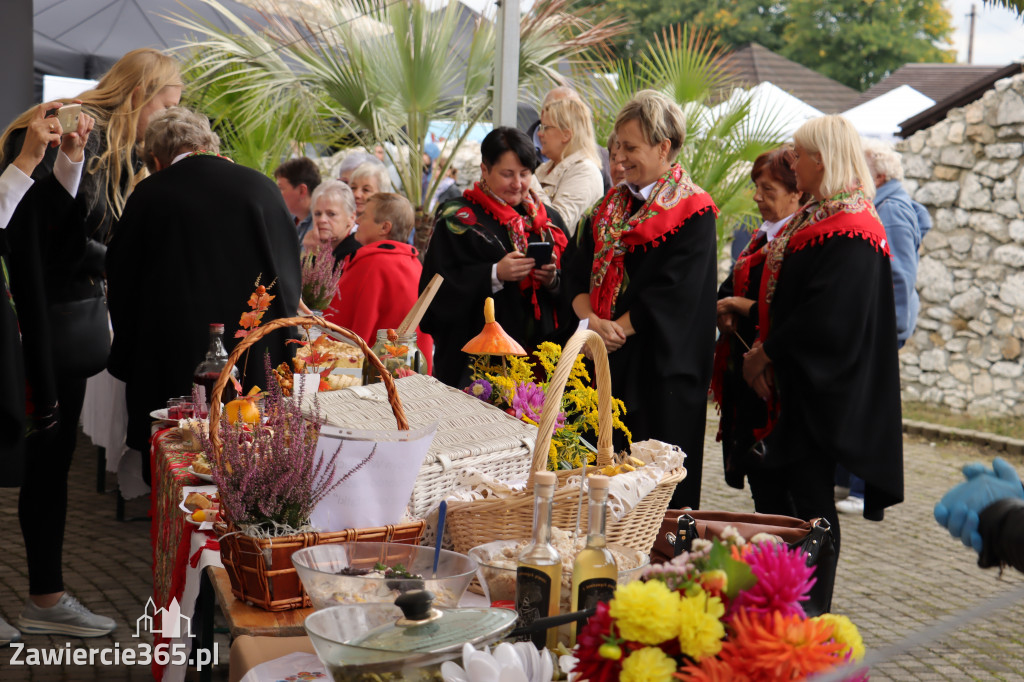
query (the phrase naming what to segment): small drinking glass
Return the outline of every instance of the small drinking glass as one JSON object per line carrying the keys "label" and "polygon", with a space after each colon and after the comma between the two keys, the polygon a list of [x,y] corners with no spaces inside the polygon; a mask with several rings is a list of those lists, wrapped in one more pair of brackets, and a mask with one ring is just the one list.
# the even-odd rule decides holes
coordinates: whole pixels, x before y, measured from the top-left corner
{"label": "small drinking glass", "polygon": [[182,399],[179,397],[167,400],[167,404],[168,420],[176,420],[181,419],[181,407]]}
{"label": "small drinking glass", "polygon": [[189,419],[194,417],[196,412],[196,408],[191,396],[183,396],[179,398],[180,402],[179,407],[180,415],[180,419]]}

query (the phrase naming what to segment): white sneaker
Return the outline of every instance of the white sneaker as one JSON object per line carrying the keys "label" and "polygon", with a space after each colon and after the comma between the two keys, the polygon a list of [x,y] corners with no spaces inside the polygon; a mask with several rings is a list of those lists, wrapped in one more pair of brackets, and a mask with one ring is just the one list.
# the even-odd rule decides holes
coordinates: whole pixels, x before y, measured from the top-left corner
{"label": "white sneaker", "polygon": [[47,608],[38,607],[30,599],[26,604],[22,613],[17,622],[19,628],[23,633],[40,634],[58,634],[82,637],[94,637],[106,635],[116,629],[116,622],[112,619],[92,613],[72,596],[65,593],[53,607]]}
{"label": "white sneaker", "polygon": [[21,633],[15,628],[9,624],[0,616],[0,647],[6,646],[11,643],[20,641],[21,637]]}
{"label": "white sneaker", "polygon": [[864,500],[860,497],[850,496],[836,503],[836,510],[841,513],[858,514],[862,514],[864,509]]}

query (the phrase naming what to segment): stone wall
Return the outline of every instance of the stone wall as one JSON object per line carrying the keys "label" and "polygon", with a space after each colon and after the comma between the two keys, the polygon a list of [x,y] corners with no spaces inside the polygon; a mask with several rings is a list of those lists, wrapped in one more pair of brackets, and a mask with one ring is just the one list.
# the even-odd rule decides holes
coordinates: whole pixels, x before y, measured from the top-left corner
{"label": "stone wall", "polygon": [[1024,216],[1024,74],[1000,81],[979,100],[961,108],[951,110],[945,120],[901,142],[906,190],[932,212],[934,227],[923,240],[917,283],[922,303],[916,330],[900,354],[903,400],[921,401],[984,416],[1024,414]]}

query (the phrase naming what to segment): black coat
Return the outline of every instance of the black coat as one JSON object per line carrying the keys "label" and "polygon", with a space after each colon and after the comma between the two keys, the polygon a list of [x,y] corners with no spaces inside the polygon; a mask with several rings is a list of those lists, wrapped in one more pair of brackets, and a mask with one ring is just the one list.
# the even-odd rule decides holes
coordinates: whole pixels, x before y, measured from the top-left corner
{"label": "black coat", "polygon": [[[462,387],[469,384],[469,357],[460,349],[482,330],[484,323],[483,310],[486,297],[494,298],[496,321],[530,353],[542,341],[556,340],[556,318],[565,326],[564,299],[557,293],[542,288],[537,292],[542,317],[538,320],[529,294],[520,290],[519,283],[505,283],[501,289],[492,293],[492,266],[514,250],[506,229],[474,202],[461,198],[445,204],[438,210],[438,215],[425,256],[420,285],[421,292],[437,272],[445,279],[421,323],[421,329],[432,336],[435,344],[433,375],[451,386]],[[564,224],[560,216],[552,207],[544,205],[549,221],[564,232]],[[462,208],[471,211],[473,217],[461,220],[454,215]],[[530,232],[529,241],[541,241],[538,235]]]}
{"label": "black coat", "polygon": [[884,508],[903,501],[902,419],[892,277],[889,258],[865,239],[836,236],[785,255],[770,308],[771,322],[764,349],[772,362],[780,407],[778,422],[765,441],[769,449],[765,465],[787,465],[813,458],[830,458],[866,481],[865,517],[879,519]]}
{"label": "black coat", "polygon": [[[275,282],[269,293],[276,296],[262,322],[295,315],[301,290],[299,256],[294,223],[275,184],[260,173],[215,156],[201,155],[184,159],[142,181],[131,195],[107,254],[108,294],[114,337],[108,369],[125,383],[129,417],[128,446],[146,450],[150,427],[149,411],[164,407],[168,398],[190,394],[193,371],[203,359],[209,342],[208,324],[225,324],[225,345],[230,353],[242,313],[249,310],[247,303],[258,276],[265,287]],[[269,349],[274,366],[286,357],[286,333],[278,330],[254,346],[249,353],[245,384],[264,386],[263,351]]]}
{"label": "black coat", "polygon": [[[623,419],[635,442],[653,438],[682,447],[686,455],[687,476],[678,486],[671,505],[699,507],[708,388],[710,383],[715,337],[716,307],[716,220],[712,211],[690,217],[664,241],[627,251],[624,257],[625,280],[615,305],[614,319],[628,312],[636,332],[621,348],[609,355],[613,395],[623,401],[628,411]],[[569,300],[580,294],[589,294],[594,248],[592,217],[577,232],[578,250],[568,271]]]}

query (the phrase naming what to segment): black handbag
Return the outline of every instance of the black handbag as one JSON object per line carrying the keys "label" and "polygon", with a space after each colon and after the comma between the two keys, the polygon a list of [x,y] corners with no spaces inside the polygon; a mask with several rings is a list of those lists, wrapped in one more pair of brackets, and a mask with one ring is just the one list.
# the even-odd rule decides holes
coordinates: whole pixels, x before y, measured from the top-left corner
{"label": "black handbag", "polygon": [[830,611],[837,561],[834,541],[829,522],[823,518],[806,521],[784,516],[762,514],[691,510],[668,510],[651,554],[651,563],[663,563],[691,548],[693,540],[698,538],[709,539],[720,536],[726,526],[733,526],[743,538],[749,539],[758,533],[765,532],[779,536],[792,548],[799,548],[806,553],[808,566],[815,567],[815,582],[810,591],[809,600],[803,603],[804,610],[810,618]]}
{"label": "black handbag", "polygon": [[54,367],[57,373],[83,377],[91,377],[105,369],[111,346],[111,339],[108,312],[105,294],[87,299],[50,304],[48,309],[51,335],[51,344]]}

